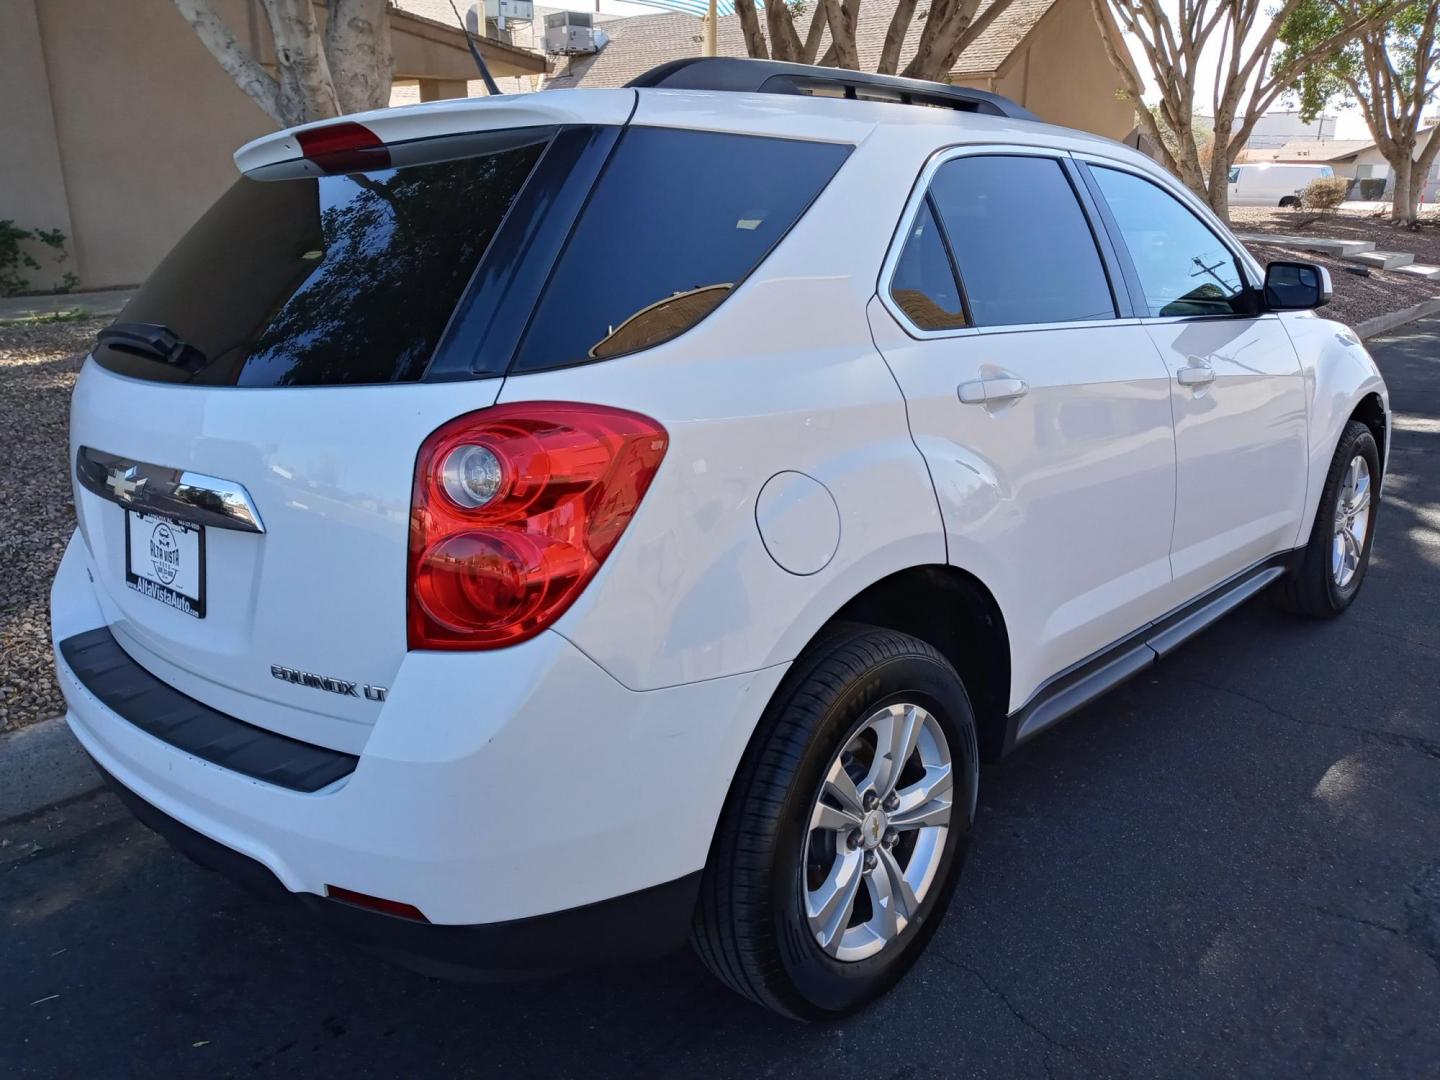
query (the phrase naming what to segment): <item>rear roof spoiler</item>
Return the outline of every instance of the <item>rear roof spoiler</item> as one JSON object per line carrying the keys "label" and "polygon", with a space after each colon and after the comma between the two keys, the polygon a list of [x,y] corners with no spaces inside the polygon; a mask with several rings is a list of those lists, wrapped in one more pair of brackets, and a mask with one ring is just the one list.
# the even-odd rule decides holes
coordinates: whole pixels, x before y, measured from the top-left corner
{"label": "rear roof spoiler", "polygon": [[625,89],[576,89],[497,97],[457,98],[409,107],[376,110],[303,125],[260,137],[242,146],[233,155],[239,171],[251,175],[274,166],[305,162],[306,156],[300,140],[301,133],[316,133],[342,125],[359,126],[375,136],[375,144],[392,145],[452,135],[579,124],[596,125],[625,125],[633,111],[637,95]]}
{"label": "rear roof spoiler", "polygon": [[692,57],[668,62],[649,70],[626,85],[631,88],[664,88],[834,97],[921,105],[1036,122],[1040,119],[1010,99],[997,94],[942,83],[848,70],[774,61],[728,57]]}

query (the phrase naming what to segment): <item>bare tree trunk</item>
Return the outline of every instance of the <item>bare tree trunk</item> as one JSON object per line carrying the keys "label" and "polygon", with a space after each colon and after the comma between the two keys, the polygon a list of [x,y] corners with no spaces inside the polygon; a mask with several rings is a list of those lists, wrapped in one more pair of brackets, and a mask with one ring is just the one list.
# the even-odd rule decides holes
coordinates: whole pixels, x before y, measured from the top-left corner
{"label": "bare tree trunk", "polygon": [[754,0],[735,0],[735,9],[740,19],[748,53],[751,58],[768,59],[769,55],[765,38],[760,26]]}
{"label": "bare tree trunk", "polygon": [[894,74],[898,68],[900,54],[912,20],[916,6],[916,0],[899,0],[887,30],[876,72],[883,74]]}
{"label": "bare tree trunk", "polygon": [[340,111],[346,113],[386,107],[389,103],[393,66],[389,20],[387,14],[387,0],[331,0],[330,18],[326,28],[324,46]]}
{"label": "bare tree trunk", "polygon": [[813,10],[811,20],[803,46],[802,62],[808,64],[815,64],[820,42],[827,23],[823,4],[813,3]]}
{"label": "bare tree trunk", "polygon": [[1391,164],[1395,174],[1391,203],[1391,221],[1395,223],[1407,223],[1414,220],[1415,215],[1411,208],[1410,200],[1413,165],[1409,149],[1405,148]]}
{"label": "bare tree trunk", "polygon": [[1228,179],[1230,164],[1228,157],[1221,151],[1219,139],[1217,135],[1215,148],[1211,156],[1208,178],[1205,191],[1200,193],[1217,217],[1228,224]]}
{"label": "bare tree trunk", "polygon": [[1412,167],[1412,186],[1413,196],[1410,206],[1411,220],[1419,222],[1420,208],[1425,186],[1437,159],[1440,155],[1440,140],[1436,136],[1436,127],[1432,126],[1426,145]]}
{"label": "bare tree trunk", "polygon": [[[860,62],[855,42],[856,15],[855,9],[839,0],[820,0],[826,11],[837,67],[859,70]],[[779,0],[774,1],[779,7]]]}
{"label": "bare tree trunk", "polygon": [[772,55],[774,59],[794,62],[802,59],[803,45],[795,29],[792,16],[782,0],[775,0],[765,4],[764,8]]}
{"label": "bare tree trunk", "polygon": [[278,82],[240,43],[228,26],[215,14],[209,0],[174,0],[175,7],[221,66],[247,95],[278,124],[288,124],[281,112]]}
{"label": "bare tree trunk", "polygon": [[340,106],[310,0],[265,0],[265,8],[271,27],[280,75],[281,112],[287,125],[332,118],[341,114]]}

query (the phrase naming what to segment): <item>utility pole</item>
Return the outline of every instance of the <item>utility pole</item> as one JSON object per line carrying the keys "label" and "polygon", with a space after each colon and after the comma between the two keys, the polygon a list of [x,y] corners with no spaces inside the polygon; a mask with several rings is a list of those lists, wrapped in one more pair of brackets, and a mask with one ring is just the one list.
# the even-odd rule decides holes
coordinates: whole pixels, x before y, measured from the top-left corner
{"label": "utility pole", "polygon": [[717,0],[708,0],[707,14],[704,21],[702,48],[702,56],[712,57],[717,54]]}

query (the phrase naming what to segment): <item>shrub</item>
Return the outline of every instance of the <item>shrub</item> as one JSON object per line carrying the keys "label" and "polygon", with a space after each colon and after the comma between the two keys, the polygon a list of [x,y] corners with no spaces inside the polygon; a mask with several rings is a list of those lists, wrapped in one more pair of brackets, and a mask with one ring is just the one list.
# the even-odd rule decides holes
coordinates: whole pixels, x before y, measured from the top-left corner
{"label": "shrub", "polygon": [[[31,283],[24,271],[39,271],[42,265],[19,245],[24,241],[35,239],[53,252],[55,261],[62,261],[65,256],[65,234],[59,230],[36,229],[32,230],[19,228],[12,219],[0,219],[0,296],[10,296],[22,294],[30,289]],[[55,292],[68,292],[78,284],[78,278],[68,271],[54,287]]]}
{"label": "shrub", "polygon": [[1304,209],[1322,213],[1333,212],[1344,202],[1348,194],[1350,182],[1348,178],[1336,176],[1325,178],[1318,178],[1308,183],[1301,193],[1301,205]]}

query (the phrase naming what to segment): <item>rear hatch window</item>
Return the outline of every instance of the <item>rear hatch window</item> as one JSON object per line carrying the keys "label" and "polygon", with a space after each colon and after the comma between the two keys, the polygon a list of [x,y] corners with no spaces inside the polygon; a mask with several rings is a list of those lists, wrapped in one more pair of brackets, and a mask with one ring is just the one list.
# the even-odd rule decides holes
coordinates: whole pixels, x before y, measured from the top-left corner
{"label": "rear hatch window", "polygon": [[[148,327],[149,339],[104,335],[94,354],[98,362],[121,375],[158,381],[253,387],[287,387],[405,382],[420,379],[481,256],[527,179],[554,131],[546,128],[429,139],[419,154],[412,143],[403,167],[335,175],[259,180],[244,176],[202,217],[147,281],[116,321],[122,326]],[[169,357],[157,358],[157,339]]]}

